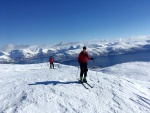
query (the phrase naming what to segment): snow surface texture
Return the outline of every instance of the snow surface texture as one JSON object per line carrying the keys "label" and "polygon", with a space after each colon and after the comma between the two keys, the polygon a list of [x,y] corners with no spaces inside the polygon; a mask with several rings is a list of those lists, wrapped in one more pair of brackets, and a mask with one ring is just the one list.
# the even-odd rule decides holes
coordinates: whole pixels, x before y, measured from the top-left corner
{"label": "snow surface texture", "polygon": [[90,84],[94,86],[94,88],[85,89],[82,85],[77,82],[77,80],[79,77],[79,71],[78,67],[68,66],[60,64],[55,64],[55,69],[49,69],[49,64],[47,63],[22,65],[14,64],[0,64],[0,90],[0,113],[150,113],[150,72],[149,68],[150,66],[150,62],[136,62],[132,63],[119,64],[114,66],[101,69],[89,70],[87,79]]}
{"label": "snow surface texture", "polygon": [[129,53],[143,51],[150,50],[150,36],[140,36],[142,37],[138,37],[127,39],[108,40],[98,40],[86,42],[81,42],[83,43],[77,42],[68,43],[62,42],[54,46],[43,46],[45,45],[38,46],[34,45],[36,46],[23,45],[17,46],[10,44],[0,48],[0,63],[11,63],[9,62],[15,63],[19,62],[21,60],[29,59],[34,58],[32,59],[39,58],[43,58],[51,56],[53,56],[55,57],[55,61],[60,60],[76,59],[76,58],[78,54],[82,49],[83,46],[86,45],[88,49],[87,49],[90,54],[90,56],[95,57],[100,56],[115,55]]}

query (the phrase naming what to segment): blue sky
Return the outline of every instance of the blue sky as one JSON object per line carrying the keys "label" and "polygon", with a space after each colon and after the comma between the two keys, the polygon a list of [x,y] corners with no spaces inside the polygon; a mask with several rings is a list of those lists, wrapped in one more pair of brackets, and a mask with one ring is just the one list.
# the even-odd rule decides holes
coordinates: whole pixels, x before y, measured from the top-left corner
{"label": "blue sky", "polygon": [[41,44],[52,45],[58,43],[62,41],[68,42],[83,41],[97,39],[122,38],[128,38],[132,36],[146,35],[150,35],[150,0],[0,0],[0,46],[11,43],[14,44]]}

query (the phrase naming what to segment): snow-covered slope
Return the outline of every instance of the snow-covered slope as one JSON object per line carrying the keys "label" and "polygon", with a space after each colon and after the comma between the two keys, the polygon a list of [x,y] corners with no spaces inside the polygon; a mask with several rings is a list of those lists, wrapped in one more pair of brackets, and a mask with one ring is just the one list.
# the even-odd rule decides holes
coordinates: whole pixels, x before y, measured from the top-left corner
{"label": "snow-covered slope", "polygon": [[59,44],[52,46],[43,46],[45,45],[37,46],[33,46],[25,45],[17,46],[10,44],[6,46],[0,48],[0,62],[2,63],[17,62],[21,60],[32,58],[43,58],[51,56],[51,55],[54,56],[56,61],[59,60],[73,59],[77,57],[78,53],[81,51],[83,46],[86,45],[91,56],[93,57],[111,55],[115,55],[129,53],[141,51],[150,50],[150,36],[142,36],[144,37],[139,37],[127,39],[109,40],[98,40],[86,42],[76,42],[68,43],[62,42]]}
{"label": "snow-covered slope", "polygon": [[94,88],[85,89],[81,84],[77,83],[77,80],[79,76],[79,72],[78,67],[68,66],[59,64],[55,64],[55,69],[50,70],[49,65],[45,63],[37,64],[24,65],[8,64],[0,64],[0,98],[0,113],[150,113],[150,72],[149,68],[150,66],[150,62],[136,62],[132,63],[119,64],[111,67],[101,69],[89,70],[87,79]]}

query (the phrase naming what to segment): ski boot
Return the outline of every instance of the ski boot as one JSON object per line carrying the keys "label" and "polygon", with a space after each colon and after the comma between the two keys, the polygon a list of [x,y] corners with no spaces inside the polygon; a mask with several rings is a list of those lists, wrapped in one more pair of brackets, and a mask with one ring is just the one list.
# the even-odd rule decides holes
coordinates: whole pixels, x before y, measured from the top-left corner
{"label": "ski boot", "polygon": [[83,80],[81,76],[79,81],[82,83],[83,83]]}
{"label": "ski boot", "polygon": [[86,77],[84,77],[83,80],[84,83],[87,83]]}

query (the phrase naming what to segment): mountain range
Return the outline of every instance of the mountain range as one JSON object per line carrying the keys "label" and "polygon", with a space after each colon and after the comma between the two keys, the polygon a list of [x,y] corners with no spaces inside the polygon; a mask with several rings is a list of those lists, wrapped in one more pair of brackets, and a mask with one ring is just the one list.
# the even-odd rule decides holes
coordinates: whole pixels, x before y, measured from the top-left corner
{"label": "mountain range", "polygon": [[63,61],[67,60],[76,59],[83,46],[87,46],[87,50],[90,55],[90,56],[95,57],[103,56],[114,55],[130,53],[150,50],[150,36],[139,36],[141,37],[137,37],[125,39],[121,39],[103,40],[97,40],[82,42],[72,42],[68,43],[64,42],[60,42],[59,44],[48,46],[50,45],[17,45],[9,44],[2,47],[0,47],[0,63],[16,63],[20,61],[29,60],[27,59],[44,58],[48,58],[51,56],[53,56],[54,57],[56,61]]}

